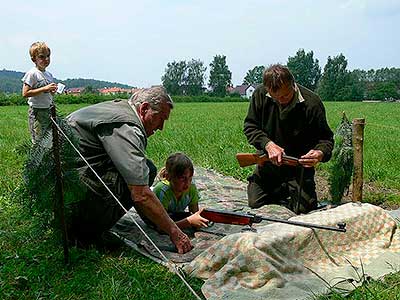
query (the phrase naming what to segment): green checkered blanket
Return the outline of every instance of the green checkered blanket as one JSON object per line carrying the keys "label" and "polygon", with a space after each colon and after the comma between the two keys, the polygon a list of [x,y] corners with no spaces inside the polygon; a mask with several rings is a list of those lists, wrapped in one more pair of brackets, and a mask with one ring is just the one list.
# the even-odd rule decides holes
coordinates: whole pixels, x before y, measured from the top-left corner
{"label": "green checkered blanket", "polygon": [[[168,258],[178,264],[189,274],[206,280],[201,290],[207,299],[305,299],[314,294],[326,293],[331,289],[347,292],[360,284],[366,276],[374,278],[399,270],[400,252],[400,239],[395,220],[383,209],[369,204],[349,203],[335,208],[300,216],[296,216],[286,208],[274,205],[266,206],[252,212],[263,215],[310,223],[333,226],[341,221],[347,224],[347,233],[313,229],[278,223],[263,222],[255,225],[257,232],[247,231],[242,226],[218,224],[204,231],[190,231],[186,232],[191,238],[195,248],[188,253],[180,255],[175,252],[168,236],[162,235],[145,225],[132,209],[112,230],[125,238],[126,242],[138,251],[158,262],[162,263],[160,256],[133,225],[129,217],[134,217]],[[231,210],[247,211],[246,188],[245,183],[221,175],[213,171],[196,168],[195,182],[201,194],[200,206]]]}

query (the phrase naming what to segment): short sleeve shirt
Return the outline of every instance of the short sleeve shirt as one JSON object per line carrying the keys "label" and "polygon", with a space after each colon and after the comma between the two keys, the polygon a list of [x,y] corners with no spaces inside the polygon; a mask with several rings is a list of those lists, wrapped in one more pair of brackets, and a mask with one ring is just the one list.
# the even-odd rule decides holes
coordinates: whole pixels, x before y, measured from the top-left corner
{"label": "short sleeve shirt", "polygon": [[[32,89],[36,89],[47,85],[54,82],[54,79],[51,73],[47,71],[41,72],[36,66],[27,72],[22,79],[23,83],[29,85]],[[53,102],[53,98],[52,94],[48,92],[44,92],[32,97],[28,97],[28,103],[31,107],[38,108],[46,108],[50,107],[51,103]]]}
{"label": "short sleeve shirt", "polygon": [[157,196],[168,213],[183,212],[189,206],[193,204],[197,204],[199,201],[199,194],[195,184],[192,183],[188,191],[184,193],[179,201],[177,200],[173,191],[170,186],[169,181],[164,180],[157,183],[153,190],[153,191]]}
{"label": "short sleeve shirt", "polygon": [[146,139],[143,135],[143,132],[136,126],[129,124],[113,123],[111,124],[103,124],[96,127],[97,135],[109,157],[127,184],[132,185],[147,185],[149,178],[149,170],[146,163],[145,148],[146,147],[145,143]]}

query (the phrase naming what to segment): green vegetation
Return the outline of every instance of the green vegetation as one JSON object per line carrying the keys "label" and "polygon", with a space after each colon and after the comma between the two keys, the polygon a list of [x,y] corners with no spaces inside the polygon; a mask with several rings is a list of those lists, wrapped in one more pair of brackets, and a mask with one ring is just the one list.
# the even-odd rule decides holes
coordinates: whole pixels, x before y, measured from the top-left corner
{"label": "green vegetation", "polygon": [[[127,99],[131,96],[126,93],[122,93],[111,95],[104,95],[92,93],[84,93],[78,96],[67,94],[55,95],[54,99],[57,104],[93,104],[101,102],[118,98]],[[229,97],[219,97],[211,96],[207,94],[204,94],[196,96],[174,96],[174,102],[241,102],[247,102],[248,100],[240,97],[232,95]],[[11,94],[0,93],[0,106],[21,105],[27,106],[27,100],[20,94],[15,93]]]}
{"label": "green vegetation", "polygon": [[[358,69],[351,71],[347,69],[348,62],[345,56],[341,53],[333,57],[329,56],[322,72],[318,59],[314,59],[314,52],[310,51],[306,53],[304,49],[299,49],[293,57],[289,56],[286,64],[294,76],[296,82],[312,90],[316,90],[322,99],[332,101],[348,101],[375,100],[392,101],[400,98],[400,68],[391,68],[371,69],[367,71]],[[163,85],[171,95],[198,95],[201,89],[206,69],[202,61],[194,59],[190,62],[183,61],[168,63],[162,78]],[[227,64],[225,55],[216,55],[210,65],[210,75],[208,85],[212,95],[225,96],[231,84],[232,75]],[[248,70],[243,80],[243,84],[261,84],[265,65],[259,65]]]}
{"label": "green vegetation", "polygon": [[398,163],[400,160],[400,146],[398,142],[400,138],[400,121],[398,117],[400,110],[400,106],[396,103],[348,103],[337,102],[335,103],[326,103],[328,120],[332,128],[336,128],[339,123],[343,110],[351,121],[355,118],[365,118],[366,122],[364,136],[364,180],[367,182],[373,182],[383,188],[400,190],[400,175],[398,167]]}
{"label": "green vegetation", "polygon": [[[11,93],[15,93],[20,94],[22,90],[22,79],[25,73],[16,71],[7,70],[3,69],[4,70],[0,70],[0,92]],[[95,89],[107,87],[132,88],[131,86],[114,82],[103,81],[99,80],[91,79],[81,79],[83,78],[61,80],[55,78],[55,82],[63,82],[68,88],[85,87],[89,86]],[[55,73],[52,75],[57,76],[57,74]]]}
{"label": "green vegetation", "polygon": [[[22,151],[18,151],[21,144],[29,139],[27,127],[27,107],[18,106],[0,107],[0,188],[0,291],[1,299],[195,299],[178,278],[163,267],[129,249],[125,249],[113,252],[104,252],[93,249],[89,250],[71,249],[71,264],[64,267],[61,247],[55,243],[50,232],[39,235],[35,230],[29,217],[29,212],[23,211],[16,200],[24,158]],[[224,174],[244,180],[251,173],[251,168],[239,168],[235,159],[235,153],[252,151],[242,132],[243,121],[248,103],[178,103],[165,127],[165,131],[156,133],[149,141],[148,154],[160,168],[169,153],[177,151],[184,151],[191,157],[196,165],[213,169]],[[337,128],[344,110],[350,120],[360,117],[366,117],[364,158],[365,181],[373,184],[380,188],[378,193],[367,195],[366,200],[380,205],[386,198],[399,206],[400,174],[397,164],[400,160],[400,121],[398,117],[400,110],[400,105],[396,103],[378,103],[330,102],[326,104],[328,120],[332,128]],[[400,273],[386,277],[384,282],[372,282],[357,289],[347,299],[394,299],[399,292]],[[59,111],[64,115],[84,105],[59,105]],[[199,294],[202,280],[191,278],[190,283]],[[334,295],[320,298],[333,300],[345,298]],[[320,171],[327,171],[328,165],[321,165]]]}
{"label": "green vegetation", "polygon": [[265,67],[262,65],[258,66],[256,66],[252,69],[247,71],[242,84],[247,85],[255,85],[262,84],[263,80],[263,75]]}
{"label": "green vegetation", "polygon": [[172,63],[168,63],[165,72],[161,79],[163,85],[170,94],[175,95],[188,95],[195,96],[203,94],[203,88],[204,84],[205,72],[206,68],[200,60],[193,59],[190,61],[173,61]]}
{"label": "green vegetation", "polygon": [[[348,62],[345,56],[341,53],[333,57],[329,56],[322,72],[318,59],[314,59],[314,51],[307,52],[303,49],[299,49],[294,56],[289,56],[286,64],[294,75],[296,82],[318,92],[322,99],[330,101],[351,101],[372,100],[392,101],[400,98],[400,68],[387,68],[365,70],[357,69],[351,71],[347,69]],[[214,96],[223,97],[229,94],[228,90],[232,85],[231,80],[232,74],[227,63],[227,57],[223,55],[215,55],[209,66],[210,75],[208,85],[210,92],[206,91],[204,86],[205,74],[207,68],[201,60],[195,59],[184,61],[175,61],[167,63],[164,74],[160,76],[163,85],[171,95],[179,95],[196,96],[210,94]],[[9,105],[14,103],[2,104],[2,93],[21,93],[23,72],[10,71],[3,69],[0,73],[0,105]],[[95,91],[100,88],[109,87],[131,88],[131,86],[114,82],[78,78],[61,80],[55,78],[56,82],[63,82],[68,88],[83,87],[87,91]],[[264,65],[259,65],[248,70],[243,80],[243,84],[260,84],[262,80]]]}
{"label": "green vegetation", "polygon": [[321,70],[318,59],[314,59],[314,55],[312,51],[305,53],[304,49],[299,49],[294,57],[289,57],[288,59],[287,66],[291,71],[296,80],[296,82],[312,90],[316,89],[318,84],[321,77]]}
{"label": "green vegetation", "polygon": [[349,189],[351,182],[353,172],[354,158],[353,160],[352,131],[352,125],[344,113],[341,121],[335,132],[335,141],[329,171],[329,176],[328,180],[330,187],[331,202],[338,204],[340,203],[345,192]]}
{"label": "green vegetation", "polygon": [[15,71],[8,70],[2,69],[4,70],[0,70],[0,92],[15,93],[21,93],[22,89],[22,82],[21,80],[24,75],[24,73]]}
{"label": "green vegetation", "polygon": [[[248,103],[215,103],[211,104],[193,103],[182,103],[173,111],[164,131],[158,133],[153,137],[148,149],[151,156],[160,167],[166,154],[178,150],[186,152],[193,159],[195,164],[214,169],[224,174],[243,180],[251,173],[251,168],[239,169],[234,155],[238,152],[244,152],[253,151],[253,148],[249,146],[242,131],[244,117],[247,111]],[[364,178],[366,182],[372,182],[384,188],[400,190],[400,174],[396,162],[400,161],[400,144],[396,141],[400,140],[400,121],[397,116],[400,112],[400,105],[396,103],[362,103],[340,102],[329,102],[325,103],[327,109],[328,121],[333,129],[337,127],[342,117],[342,112],[345,111],[349,119],[360,118],[366,118],[364,156]],[[326,171],[329,164],[322,164],[321,168]]]}

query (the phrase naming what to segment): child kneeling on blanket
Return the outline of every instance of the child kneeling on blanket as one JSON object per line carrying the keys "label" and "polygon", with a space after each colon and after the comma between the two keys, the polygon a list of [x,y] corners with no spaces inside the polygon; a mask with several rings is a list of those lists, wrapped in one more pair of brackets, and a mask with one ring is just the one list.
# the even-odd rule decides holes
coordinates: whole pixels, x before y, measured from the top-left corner
{"label": "child kneeling on blanket", "polygon": [[[171,155],[167,158],[165,166],[160,170],[158,177],[162,180],[157,183],[153,190],[170,216],[176,223],[179,228],[195,227],[196,228],[207,227],[208,220],[199,215],[203,209],[199,210],[199,194],[195,185],[192,181],[194,170],[193,164],[189,157],[183,153],[178,152]],[[189,212],[185,211],[188,206]]]}

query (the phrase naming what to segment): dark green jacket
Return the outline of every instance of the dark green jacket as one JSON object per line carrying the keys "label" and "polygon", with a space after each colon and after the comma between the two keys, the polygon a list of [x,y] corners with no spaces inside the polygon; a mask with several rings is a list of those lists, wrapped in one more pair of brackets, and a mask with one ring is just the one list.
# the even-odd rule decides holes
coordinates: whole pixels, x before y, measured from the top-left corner
{"label": "dark green jacket", "polygon": [[[290,104],[284,109],[280,108],[279,104],[272,99],[265,88],[261,84],[254,92],[251,99],[247,115],[244,122],[244,132],[250,144],[259,150],[264,150],[267,143],[272,141],[284,149],[286,154],[291,156],[298,157],[305,154],[312,149],[321,150],[324,154],[323,159],[324,163],[330,159],[334,143],[333,138],[333,133],[327,123],[325,109],[318,95],[304,87],[297,85],[298,89],[295,94],[294,103]],[[299,91],[304,101],[300,101]]]}
{"label": "dark green jacket", "polygon": [[[137,184],[137,174],[145,174],[140,176],[140,183],[146,180],[148,169],[145,163],[145,149],[147,145],[147,138],[145,130],[137,115],[133,110],[126,100],[116,99],[116,100],[104,102],[86,107],[74,112],[67,117],[68,124],[73,128],[74,132],[79,139],[79,147],[81,152],[94,169],[98,172],[100,176],[109,169],[116,168],[119,172],[129,184]],[[128,136],[122,136],[122,132],[115,133],[114,128],[120,128],[122,124],[127,124],[132,128],[136,128],[135,141],[131,141]],[[115,144],[111,144],[104,145],[102,138],[105,136],[109,138],[115,136]],[[81,173],[91,177],[91,171],[83,164],[81,165],[85,166],[81,169]]]}

